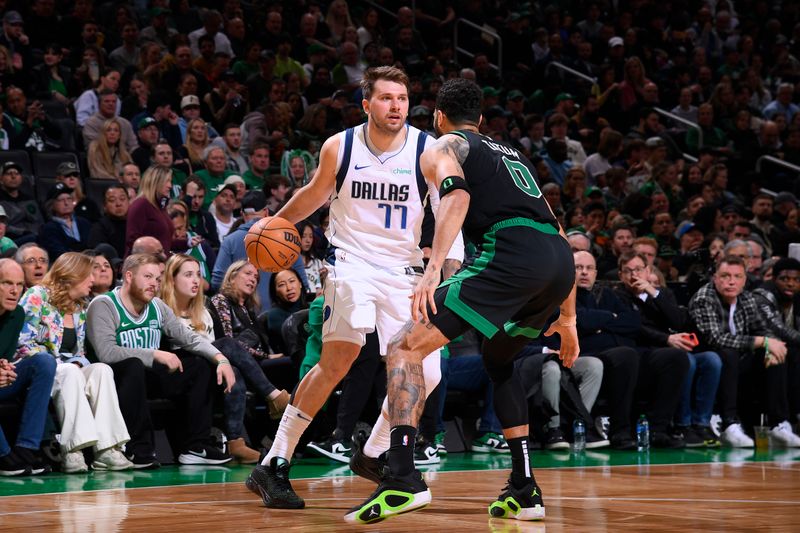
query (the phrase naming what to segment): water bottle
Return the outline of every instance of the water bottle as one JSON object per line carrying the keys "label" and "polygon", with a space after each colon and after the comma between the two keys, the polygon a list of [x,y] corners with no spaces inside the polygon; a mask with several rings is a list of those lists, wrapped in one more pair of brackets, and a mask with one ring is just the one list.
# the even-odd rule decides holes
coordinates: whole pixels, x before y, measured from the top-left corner
{"label": "water bottle", "polygon": [[586,431],[585,426],[583,420],[579,419],[575,419],[573,423],[573,441],[572,448],[573,452],[578,453],[583,452],[585,448],[586,440]]}
{"label": "water bottle", "polygon": [[649,450],[649,424],[646,417],[643,413],[639,418],[636,427],[637,450],[641,452]]}

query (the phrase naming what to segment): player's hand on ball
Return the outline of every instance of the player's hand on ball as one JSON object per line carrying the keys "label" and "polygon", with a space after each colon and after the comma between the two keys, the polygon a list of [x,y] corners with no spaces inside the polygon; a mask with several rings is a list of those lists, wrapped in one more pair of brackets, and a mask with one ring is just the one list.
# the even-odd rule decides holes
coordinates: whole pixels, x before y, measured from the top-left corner
{"label": "player's hand on ball", "polygon": [[435,291],[440,282],[441,275],[439,269],[427,268],[422,278],[415,287],[412,297],[412,319],[414,322],[421,320],[426,324],[429,320],[427,306],[429,303],[433,314],[437,313],[434,297]]}

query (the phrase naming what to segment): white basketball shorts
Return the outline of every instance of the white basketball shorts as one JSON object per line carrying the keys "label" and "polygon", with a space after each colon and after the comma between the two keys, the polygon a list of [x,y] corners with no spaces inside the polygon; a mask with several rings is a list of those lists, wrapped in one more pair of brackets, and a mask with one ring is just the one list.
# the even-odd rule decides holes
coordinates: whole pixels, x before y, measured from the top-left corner
{"label": "white basketball shorts", "polygon": [[421,266],[416,269],[409,267],[383,267],[375,265],[343,250],[336,249],[334,263],[325,263],[328,272],[324,288],[324,298],[322,336],[323,341],[341,341],[350,342],[364,346],[366,335],[377,329],[381,354],[386,355],[388,343],[411,318],[411,296],[415,285],[422,276]]}

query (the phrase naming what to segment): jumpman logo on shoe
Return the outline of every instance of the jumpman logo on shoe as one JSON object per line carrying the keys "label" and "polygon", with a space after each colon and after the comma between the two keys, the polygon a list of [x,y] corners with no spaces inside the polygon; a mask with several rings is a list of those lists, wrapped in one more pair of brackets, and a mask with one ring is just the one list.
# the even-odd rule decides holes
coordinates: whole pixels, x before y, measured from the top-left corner
{"label": "jumpman logo on shoe", "polygon": [[378,511],[376,507],[378,506],[373,506],[370,510],[369,514],[368,519],[371,519],[379,516],[380,513]]}

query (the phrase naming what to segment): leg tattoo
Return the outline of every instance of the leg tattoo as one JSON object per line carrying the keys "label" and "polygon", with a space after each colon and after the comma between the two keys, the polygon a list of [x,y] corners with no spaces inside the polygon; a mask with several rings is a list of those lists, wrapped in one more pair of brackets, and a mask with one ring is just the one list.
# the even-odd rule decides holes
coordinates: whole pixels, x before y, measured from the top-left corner
{"label": "leg tattoo", "polygon": [[388,388],[387,393],[391,426],[405,425],[416,427],[424,408],[425,398],[425,385],[422,364],[414,363],[399,358],[395,360],[398,364],[389,369],[388,376]]}

